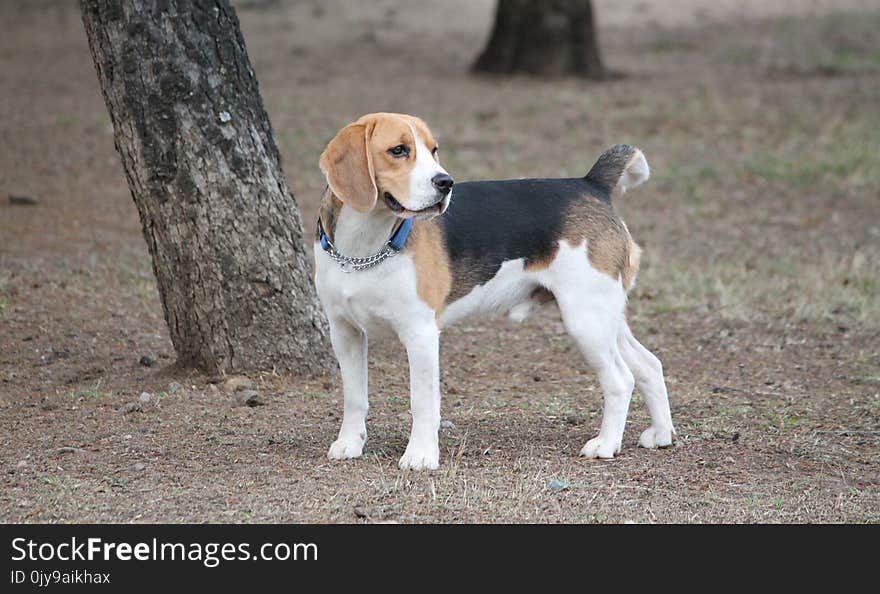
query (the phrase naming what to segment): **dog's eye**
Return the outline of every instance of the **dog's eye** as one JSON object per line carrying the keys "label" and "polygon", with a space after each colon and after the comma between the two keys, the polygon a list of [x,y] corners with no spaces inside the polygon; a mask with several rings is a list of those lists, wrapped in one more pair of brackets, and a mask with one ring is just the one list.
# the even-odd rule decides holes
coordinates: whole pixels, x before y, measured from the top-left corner
{"label": "dog's eye", "polygon": [[437,155],[439,150],[439,146],[435,146],[432,150],[432,154],[435,158]]}
{"label": "dog's eye", "polygon": [[409,155],[409,148],[405,145],[401,144],[391,148],[387,152],[391,155],[396,158],[400,158],[405,157]]}

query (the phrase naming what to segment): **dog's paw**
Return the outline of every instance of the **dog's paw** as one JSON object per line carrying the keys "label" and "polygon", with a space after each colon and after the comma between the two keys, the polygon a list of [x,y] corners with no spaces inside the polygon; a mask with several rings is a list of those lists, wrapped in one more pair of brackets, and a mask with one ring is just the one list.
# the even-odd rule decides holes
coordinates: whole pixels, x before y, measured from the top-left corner
{"label": "dog's paw", "polygon": [[599,436],[588,441],[584,447],[580,450],[580,455],[585,457],[592,458],[612,459],[616,453],[619,453],[621,449],[621,444],[610,439]]}
{"label": "dog's paw", "polygon": [[328,453],[328,458],[334,460],[338,460],[356,458],[361,456],[365,442],[365,437],[357,436],[352,437],[341,437],[334,442],[330,447]]}
{"label": "dog's paw", "polygon": [[673,428],[658,427],[653,425],[641,433],[639,440],[639,446],[647,449],[664,448],[674,445],[675,432]]}
{"label": "dog's paw", "polygon": [[437,470],[439,467],[439,447],[429,448],[416,448],[409,445],[398,463],[401,470]]}

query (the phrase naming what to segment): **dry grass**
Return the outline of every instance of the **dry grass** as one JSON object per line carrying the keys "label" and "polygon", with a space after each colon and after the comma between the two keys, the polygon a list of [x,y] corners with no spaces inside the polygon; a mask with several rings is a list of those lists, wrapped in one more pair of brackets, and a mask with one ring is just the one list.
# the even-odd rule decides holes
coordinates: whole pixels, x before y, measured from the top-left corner
{"label": "dry grass", "polygon": [[[244,31],[291,182],[306,221],[313,219],[323,182],[315,162],[325,143],[340,126],[365,111],[392,110],[416,113],[427,120],[440,138],[444,163],[457,179],[581,175],[605,147],[620,142],[634,142],[646,150],[655,178],[617,204],[646,254],[629,312],[636,334],[664,360],[680,440],[675,449],[649,453],[634,446],[639,431],[649,420],[636,393],[621,457],[613,462],[584,461],[575,455],[598,426],[601,394],[552,310],[520,325],[484,320],[449,329],[443,334],[443,413],[456,427],[442,430],[441,471],[428,474],[399,473],[395,465],[408,436],[405,354],[395,343],[372,348],[370,437],[363,460],[331,464],[324,455],[338,428],[341,401],[339,378],[254,377],[268,404],[248,409],[198,375],[175,370],[152,274],[76,13],[65,5],[43,12],[21,5],[0,9],[11,26],[0,43],[5,102],[0,102],[0,515],[3,521],[476,522],[879,522],[880,406],[880,223],[880,77],[878,12],[782,16],[745,23],[730,20],[648,26],[611,7],[602,30],[606,59],[629,77],[612,83],[473,78],[464,73],[488,26],[489,4],[458,2],[451,32],[440,34],[425,26],[443,2],[340,13],[314,2],[281,3],[279,9],[241,11]],[[36,196],[37,207],[9,207],[6,194]],[[144,390],[154,396],[139,412],[120,412]],[[144,353],[159,358],[154,369],[137,365]],[[547,488],[554,478],[569,485],[558,493]]]}

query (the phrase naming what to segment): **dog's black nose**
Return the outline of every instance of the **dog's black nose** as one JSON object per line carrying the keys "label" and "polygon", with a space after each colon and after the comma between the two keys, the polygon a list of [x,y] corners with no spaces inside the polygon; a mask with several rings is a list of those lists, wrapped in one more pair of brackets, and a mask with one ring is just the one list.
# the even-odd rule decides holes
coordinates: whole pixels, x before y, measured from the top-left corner
{"label": "dog's black nose", "polygon": [[453,178],[447,174],[443,173],[437,175],[432,178],[432,183],[435,188],[443,194],[448,194],[451,190],[453,186],[454,182]]}

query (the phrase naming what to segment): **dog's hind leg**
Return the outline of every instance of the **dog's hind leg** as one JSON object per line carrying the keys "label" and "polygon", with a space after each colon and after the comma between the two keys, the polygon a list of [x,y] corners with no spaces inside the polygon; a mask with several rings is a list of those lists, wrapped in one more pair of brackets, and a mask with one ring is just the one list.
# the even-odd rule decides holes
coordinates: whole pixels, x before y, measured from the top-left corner
{"label": "dog's hind leg", "polygon": [[566,314],[563,305],[562,310],[566,328],[579,347],[584,357],[597,374],[603,394],[603,413],[600,431],[598,436],[588,441],[581,451],[581,455],[593,458],[613,458],[621,449],[624,430],[634,383],[633,375],[621,355],[614,339],[608,336],[611,330],[609,321],[597,312],[581,309],[576,315]]}
{"label": "dog's hind leg", "polygon": [[652,420],[651,426],[641,433],[639,445],[645,448],[659,448],[671,446],[674,440],[675,432],[672,421],[666,385],[663,375],[662,365],[658,358],[634,338],[630,329],[624,320],[618,335],[618,344],[621,355],[634,375],[636,385],[643,394]]}
{"label": "dog's hind leg", "polygon": [[588,274],[577,281],[570,278],[560,287],[551,287],[559,306],[565,328],[577,345],[587,362],[597,373],[604,397],[603,414],[599,435],[588,441],[581,451],[581,455],[593,458],[613,458],[621,449],[624,430],[634,383],[633,375],[620,353],[617,339],[620,325],[625,323],[623,318],[624,294],[621,284],[596,273]]}

